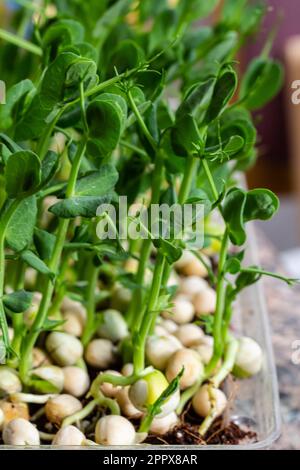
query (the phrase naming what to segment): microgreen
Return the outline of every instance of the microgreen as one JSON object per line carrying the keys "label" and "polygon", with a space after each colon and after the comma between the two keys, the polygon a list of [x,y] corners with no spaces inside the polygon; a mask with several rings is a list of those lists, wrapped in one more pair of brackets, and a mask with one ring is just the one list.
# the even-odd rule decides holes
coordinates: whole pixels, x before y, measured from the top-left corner
{"label": "microgreen", "polygon": [[[218,4],[218,0],[195,1],[183,0],[171,7],[167,1],[144,0],[138,3],[130,0],[79,2],[54,1],[58,15],[50,20],[41,5],[39,22],[32,23],[30,2],[24,2],[16,20],[22,32],[24,18],[31,24],[27,38],[0,30],[0,62],[7,85],[7,99],[0,109],[0,323],[7,363],[16,368],[24,385],[43,392],[54,392],[47,381],[33,381],[32,352],[42,332],[60,329],[65,325],[59,310],[66,295],[76,298],[86,311],[86,322],[80,339],[85,348],[104,323],[107,330],[117,330],[118,322],[125,322],[125,338],[118,349],[135,368],[131,377],[116,377],[109,374],[97,376],[90,392],[94,399],[83,410],[66,421],[71,423],[86,416],[98,405],[108,407],[112,412],[119,413],[119,407],[113,400],[104,398],[98,386],[104,382],[124,386],[131,385],[145,374],[147,337],[153,333],[160,314],[171,306],[175,290],[169,289],[168,282],[172,270],[184,251],[190,249],[206,269],[217,296],[215,316],[201,319],[201,323],[214,339],[213,355],[196,387],[205,379],[211,379],[220,359],[225,357],[225,367],[232,367],[233,355],[229,330],[234,301],[240,292],[264,276],[272,276],[293,285],[294,280],[269,272],[258,266],[244,266],[244,254],[247,249],[247,222],[255,220],[268,220],[278,211],[279,199],[268,189],[247,190],[239,185],[236,173],[252,165],[256,155],[256,131],[251,111],[261,108],[277,94],[282,84],[282,67],[270,57],[269,42],[259,58],[254,58],[243,77],[239,76],[236,57],[240,47],[259,27],[265,8],[262,4],[245,0],[225,0],[218,25],[214,27],[200,25],[194,22],[209,15]],[[121,224],[136,220],[121,211],[118,195],[128,197],[129,204],[143,201],[144,205],[204,204],[204,247],[210,249],[217,244],[217,268],[213,268],[202,252],[190,246],[189,241],[175,239],[174,230],[168,240],[161,235],[157,238],[139,222],[148,238],[136,240],[129,236],[125,247],[120,237]],[[131,297],[121,316],[103,313],[106,302],[113,301],[117,284],[127,288]],[[182,371],[149,410],[140,428],[147,431],[162,405],[178,388]],[[42,295],[31,325],[25,322],[22,314],[34,306],[33,290]],[[114,233],[113,240],[97,238],[97,223],[105,221]],[[116,224],[107,211],[97,214],[98,206],[110,203],[120,218]],[[180,410],[196,391],[195,386],[183,392]],[[136,261],[134,272],[125,272],[126,261]],[[211,221],[216,213],[221,224],[216,229]],[[14,341],[9,340],[9,325],[14,329]],[[36,274],[32,285],[28,280],[31,271]],[[229,370],[223,368],[218,376],[223,378]]]}

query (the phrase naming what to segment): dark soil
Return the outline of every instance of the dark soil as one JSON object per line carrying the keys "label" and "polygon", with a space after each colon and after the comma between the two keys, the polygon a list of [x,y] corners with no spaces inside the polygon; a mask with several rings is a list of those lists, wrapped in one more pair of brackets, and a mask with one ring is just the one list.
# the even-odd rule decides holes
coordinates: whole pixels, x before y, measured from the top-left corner
{"label": "dark soil", "polygon": [[250,430],[242,429],[233,422],[231,422],[224,427],[222,417],[216,421],[203,440],[198,433],[198,425],[188,423],[184,423],[177,427],[171,432],[163,436],[151,435],[147,438],[146,442],[153,445],[237,445],[242,443],[255,442],[257,441],[257,434]]}

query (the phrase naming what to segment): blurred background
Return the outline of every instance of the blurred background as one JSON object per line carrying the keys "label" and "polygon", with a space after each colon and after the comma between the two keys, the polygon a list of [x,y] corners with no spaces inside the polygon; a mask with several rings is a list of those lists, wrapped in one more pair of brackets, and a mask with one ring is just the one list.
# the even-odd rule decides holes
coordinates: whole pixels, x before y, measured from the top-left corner
{"label": "blurred background", "polygon": [[[247,175],[249,187],[266,187],[276,192],[281,200],[281,209],[275,218],[271,221],[258,224],[258,244],[261,264],[267,269],[281,271],[291,276],[300,278],[300,20],[300,0],[265,0],[268,5],[268,11],[260,31],[242,51],[239,58],[239,66],[242,72],[253,57],[260,55],[267,39],[275,25],[277,31],[273,46],[273,55],[283,63],[285,70],[285,85],[276,99],[262,111],[254,115],[259,132],[259,158],[256,165]],[[267,277],[264,282],[273,332],[273,339],[279,383],[283,422],[283,436],[273,448],[280,449],[300,449],[300,402],[299,397],[300,381],[299,364],[293,362],[293,344],[300,339],[300,317],[299,313],[300,295],[300,286],[292,288]],[[17,7],[16,2],[0,0],[0,27],[9,29],[11,12]],[[291,87],[297,81],[299,104],[292,104],[292,96],[297,90]],[[18,0],[19,4],[34,4],[31,0]],[[210,21],[215,21],[219,13],[217,9]],[[26,64],[24,64],[24,73],[26,76]],[[170,4],[179,0],[169,0]]]}

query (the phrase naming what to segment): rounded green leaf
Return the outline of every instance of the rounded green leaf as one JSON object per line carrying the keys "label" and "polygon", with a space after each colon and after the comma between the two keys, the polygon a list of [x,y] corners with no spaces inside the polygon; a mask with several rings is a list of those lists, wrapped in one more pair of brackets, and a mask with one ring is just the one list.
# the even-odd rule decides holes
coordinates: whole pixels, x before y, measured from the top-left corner
{"label": "rounded green leaf", "polygon": [[201,138],[196,121],[191,115],[187,114],[177,121],[175,125],[171,130],[171,142],[174,153],[179,156],[184,157],[188,156],[191,152],[195,151],[195,145],[199,144]]}
{"label": "rounded green leaf", "polygon": [[13,198],[25,196],[27,194],[33,194],[35,190],[39,185],[41,180],[41,167],[39,159],[37,155],[30,151],[20,151],[11,155],[8,159],[5,168],[6,191],[9,197]]}
{"label": "rounded green leaf", "polygon": [[245,207],[244,212],[244,217],[245,221],[256,220],[268,220],[272,218],[279,209],[279,200],[277,196],[271,191],[267,189],[255,189],[247,192],[247,198]]}
{"label": "rounded green leaf", "polygon": [[241,84],[240,97],[245,105],[250,110],[255,110],[260,108],[267,104],[280,90],[283,84],[283,70],[282,65],[278,62],[268,58],[256,58],[251,63],[243,79]]}
{"label": "rounded green leaf", "polygon": [[123,98],[117,95],[116,100],[99,98],[90,103],[87,109],[87,119],[89,127],[90,139],[88,143],[88,152],[95,158],[100,159],[109,154],[115,149],[119,142],[126,117],[121,107],[116,101]]}

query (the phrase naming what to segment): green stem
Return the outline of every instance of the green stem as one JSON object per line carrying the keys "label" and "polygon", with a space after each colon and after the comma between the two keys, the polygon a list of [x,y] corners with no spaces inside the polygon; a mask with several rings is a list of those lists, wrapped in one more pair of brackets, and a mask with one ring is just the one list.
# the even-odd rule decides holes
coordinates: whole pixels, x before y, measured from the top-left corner
{"label": "green stem", "polygon": [[[14,334],[12,342],[12,348],[19,357],[20,353],[20,349],[22,338],[23,328],[24,324],[23,319],[23,315],[17,314],[13,314],[12,319]],[[15,285],[15,290],[18,290],[22,288],[24,284],[25,273],[26,269],[25,263],[19,259],[16,265],[17,277]]]}
{"label": "green stem", "polygon": [[105,383],[109,383],[116,386],[120,386],[124,387],[130,385],[134,383],[138,380],[139,376],[139,375],[134,374],[134,375],[128,377],[120,376],[113,375],[108,373],[102,372],[95,378],[91,386],[90,391],[88,395],[94,397],[92,398],[96,398],[100,395],[99,394],[101,384]]}
{"label": "green stem", "polygon": [[62,428],[72,424],[85,418],[92,413],[96,406],[101,406],[109,408],[112,414],[120,415],[120,409],[116,401],[105,397],[101,392],[98,398],[91,401],[82,409],[72,415],[65,418],[62,424]]}
{"label": "green stem", "polygon": [[11,201],[8,207],[2,216],[2,219],[0,223],[0,327],[2,332],[4,344],[7,350],[10,346],[8,330],[8,326],[5,311],[3,302],[2,298],[4,294],[5,272],[5,242],[6,232],[10,221],[15,211],[18,207],[21,201],[17,199],[12,201]]}
{"label": "green stem", "polygon": [[210,413],[209,413],[201,424],[199,428],[199,432],[200,436],[204,437],[215,419],[217,418],[218,414],[218,412],[216,404],[216,398],[214,393],[214,389],[212,385],[209,385],[208,389],[209,399],[211,404],[211,408]]}
{"label": "green stem", "polygon": [[99,268],[94,265],[93,261],[94,255],[92,255],[89,261],[88,280],[87,303],[87,316],[81,340],[84,346],[86,346],[90,340],[92,336],[94,331],[95,313],[95,298],[96,290],[98,279]]}
{"label": "green stem", "polygon": [[208,164],[206,160],[204,159],[202,159],[202,163],[203,167],[204,170],[210,186],[215,200],[218,200],[219,196],[217,189],[215,185],[214,180],[212,175]]}
{"label": "green stem", "polygon": [[128,96],[129,102],[138,122],[139,125],[144,135],[155,152],[157,151],[157,144],[147,127],[137,107],[130,90],[128,92]]}
{"label": "green stem", "polygon": [[231,372],[234,366],[236,357],[238,350],[238,341],[234,337],[230,337],[227,343],[225,352],[224,356],[224,360],[221,367],[220,367],[215,375],[210,379],[210,383],[214,385],[217,389],[225,379]]}
{"label": "green stem", "polygon": [[[131,303],[128,311],[126,317],[129,327],[134,326],[134,330],[138,330],[141,324],[144,312],[142,308],[143,300],[143,292],[140,286],[143,286],[145,274],[151,251],[151,239],[149,238],[143,240],[140,257],[138,269],[136,277],[136,283],[139,287],[134,291]],[[151,204],[158,204],[160,197],[160,189],[163,181],[164,165],[164,160],[162,155],[159,151],[156,155],[152,183],[152,191]]]}
{"label": "green stem", "polygon": [[178,196],[178,203],[182,205],[184,204],[188,197],[191,189],[196,170],[198,166],[198,158],[196,158],[192,155],[190,155],[187,160],[187,164],[186,165],[183,179],[180,188]]}
{"label": "green stem", "polygon": [[[187,163],[185,169],[184,175],[181,184],[178,196],[178,204],[183,205],[187,199],[191,190],[192,185],[196,170],[197,170],[199,160],[192,155],[190,155],[187,160]],[[168,264],[166,264],[162,282],[163,286],[166,286],[171,272],[172,267]]]}
{"label": "green stem", "polygon": [[134,152],[142,156],[143,157],[147,157],[147,153],[143,150],[141,149],[137,146],[126,141],[122,139],[121,138],[120,144],[121,146],[133,151]]}
{"label": "green stem", "polygon": [[[39,310],[29,333],[22,343],[22,353],[20,365],[20,377],[25,384],[28,380],[28,371],[30,366],[31,352],[43,326],[51,303],[51,301],[55,286],[51,279],[47,279],[42,293],[43,295]],[[49,265],[50,270],[58,274],[58,269],[69,225],[69,219],[60,219],[57,232],[56,240],[52,256]],[[74,194],[76,182],[79,170],[81,159],[85,150],[86,142],[84,139],[79,146],[73,164],[71,168],[71,172],[66,191],[66,197],[69,198]]]}
{"label": "green stem", "polygon": [[9,32],[2,29],[0,29],[0,38],[16,46],[26,50],[32,53],[41,57],[43,53],[42,49],[34,44],[22,38],[17,36],[14,34]]}
{"label": "green stem", "polygon": [[157,312],[157,302],[159,297],[166,260],[163,255],[158,254],[155,266],[148,304],[147,309],[144,315],[140,330],[136,336],[136,341],[134,345],[134,370],[135,374],[139,374],[145,367],[145,345],[147,337],[154,319],[156,319],[159,312]]}
{"label": "green stem", "polygon": [[292,278],[288,278],[282,275],[263,270],[264,269],[252,267],[254,268],[248,267],[250,268],[242,268],[240,272],[243,273],[255,273],[259,275],[262,275],[270,277],[281,280],[285,282],[289,285],[292,285],[300,281],[298,280],[300,279]]}
{"label": "green stem", "polygon": [[209,363],[205,371],[207,378],[215,368],[218,362],[222,355],[224,346],[223,340],[222,329],[222,324],[226,301],[226,281],[224,275],[224,268],[226,260],[228,247],[229,243],[229,238],[227,229],[226,228],[223,238],[220,253],[218,268],[217,291],[217,296],[216,309],[214,317],[213,333],[214,343],[214,350],[213,355]]}

